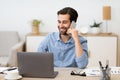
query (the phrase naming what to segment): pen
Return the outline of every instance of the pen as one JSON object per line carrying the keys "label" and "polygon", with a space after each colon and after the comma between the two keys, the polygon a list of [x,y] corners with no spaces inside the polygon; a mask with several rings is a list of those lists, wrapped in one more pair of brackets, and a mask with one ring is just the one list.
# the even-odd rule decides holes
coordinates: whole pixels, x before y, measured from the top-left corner
{"label": "pen", "polygon": [[99,61],[99,66],[100,64],[101,69],[103,69],[101,61]]}
{"label": "pen", "polygon": [[106,70],[108,68],[109,64],[109,60],[107,60],[106,63]]}
{"label": "pen", "polygon": [[9,69],[6,70],[9,71],[17,69],[18,68],[11,68]]}
{"label": "pen", "polygon": [[108,67],[108,63],[106,66],[106,70]]}

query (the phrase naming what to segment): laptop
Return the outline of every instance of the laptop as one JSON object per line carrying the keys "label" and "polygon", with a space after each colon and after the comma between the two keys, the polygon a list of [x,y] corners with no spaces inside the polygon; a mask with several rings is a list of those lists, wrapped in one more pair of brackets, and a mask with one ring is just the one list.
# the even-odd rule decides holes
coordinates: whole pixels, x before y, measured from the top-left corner
{"label": "laptop", "polygon": [[17,53],[18,61],[18,70],[20,75],[24,77],[40,78],[55,78],[57,76],[58,72],[56,71],[54,71],[54,62],[53,55],[54,54],[50,53],[45,52],[47,53],[37,52],[19,52]]}

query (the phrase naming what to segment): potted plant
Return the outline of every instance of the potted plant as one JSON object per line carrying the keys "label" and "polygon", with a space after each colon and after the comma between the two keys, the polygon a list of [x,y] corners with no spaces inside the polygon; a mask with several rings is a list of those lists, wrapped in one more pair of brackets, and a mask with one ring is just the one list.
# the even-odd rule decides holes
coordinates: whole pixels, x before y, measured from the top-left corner
{"label": "potted plant", "polygon": [[96,23],[98,22],[94,21],[93,25],[90,25],[91,29],[91,33],[96,34],[100,33],[100,26],[102,23],[103,22]]}
{"label": "potted plant", "polygon": [[39,34],[39,25],[43,22],[40,20],[34,19],[32,22],[32,33],[35,34]]}

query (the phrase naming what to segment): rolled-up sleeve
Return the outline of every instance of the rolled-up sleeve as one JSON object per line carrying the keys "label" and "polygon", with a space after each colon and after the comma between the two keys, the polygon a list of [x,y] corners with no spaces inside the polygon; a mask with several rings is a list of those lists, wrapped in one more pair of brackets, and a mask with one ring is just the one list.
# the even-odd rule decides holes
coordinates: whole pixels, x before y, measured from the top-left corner
{"label": "rolled-up sleeve", "polygon": [[87,66],[88,62],[88,57],[84,52],[83,55],[78,58],[75,59],[77,64],[78,68],[85,68]]}
{"label": "rolled-up sleeve", "polygon": [[88,53],[87,40],[86,40],[82,38],[81,40],[81,44],[83,49],[83,54],[79,57],[75,59],[78,67],[81,68],[85,68],[88,64]]}

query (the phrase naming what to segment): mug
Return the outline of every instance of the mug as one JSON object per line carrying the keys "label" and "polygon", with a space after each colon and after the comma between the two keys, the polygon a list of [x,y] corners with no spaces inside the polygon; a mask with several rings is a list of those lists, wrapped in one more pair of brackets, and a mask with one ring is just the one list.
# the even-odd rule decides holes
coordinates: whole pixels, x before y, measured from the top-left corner
{"label": "mug", "polygon": [[5,74],[6,72],[5,79],[18,79],[22,77],[20,76],[18,70],[13,70],[11,71],[6,71]]}

